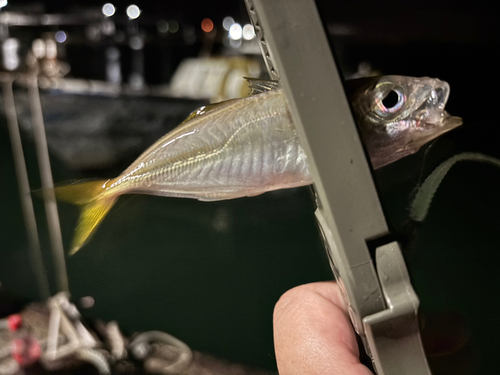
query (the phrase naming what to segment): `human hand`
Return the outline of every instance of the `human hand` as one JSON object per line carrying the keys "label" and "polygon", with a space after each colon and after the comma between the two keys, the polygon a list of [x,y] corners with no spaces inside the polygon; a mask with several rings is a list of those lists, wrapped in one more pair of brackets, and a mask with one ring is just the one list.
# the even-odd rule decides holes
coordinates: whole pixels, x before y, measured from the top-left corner
{"label": "human hand", "polygon": [[334,282],[319,282],[299,286],[288,291],[283,295],[275,306],[273,319],[275,351],[279,375],[374,375],[367,367],[360,363],[359,354],[356,338],[345,307],[340,294],[338,285]]}

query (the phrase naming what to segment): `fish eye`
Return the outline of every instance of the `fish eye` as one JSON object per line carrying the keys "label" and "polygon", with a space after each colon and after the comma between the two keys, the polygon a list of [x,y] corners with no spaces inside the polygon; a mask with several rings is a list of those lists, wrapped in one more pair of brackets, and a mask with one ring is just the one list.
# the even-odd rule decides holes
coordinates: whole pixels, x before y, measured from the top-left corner
{"label": "fish eye", "polygon": [[400,97],[396,91],[392,90],[391,90],[383,100],[382,98],[382,104],[388,109],[395,107],[398,104],[399,100]]}
{"label": "fish eye", "polygon": [[393,88],[385,92],[380,92],[377,96],[375,102],[375,112],[379,115],[384,116],[395,113],[402,109],[406,101],[406,97],[399,88]]}

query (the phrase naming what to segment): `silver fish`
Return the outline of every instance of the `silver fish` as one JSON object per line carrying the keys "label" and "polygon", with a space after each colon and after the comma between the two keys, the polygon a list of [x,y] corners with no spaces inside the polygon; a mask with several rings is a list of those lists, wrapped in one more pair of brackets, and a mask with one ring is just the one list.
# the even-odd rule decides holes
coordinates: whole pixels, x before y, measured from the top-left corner
{"label": "silver fish", "polygon": [[[57,198],[82,206],[82,213],[76,232],[71,253],[77,252],[110,209],[119,195],[135,193],[174,197],[193,198],[203,201],[211,201],[258,195],[268,191],[312,184],[312,179],[304,152],[300,144],[283,91],[275,82],[255,80],[250,80],[251,87],[259,93],[246,98],[236,99],[203,107],[194,112],[178,127],[160,139],[148,149],[118,177],[105,181],[86,182],[57,187],[55,191]],[[450,116],[444,109],[449,93],[449,84],[436,79],[393,76],[356,80],[350,83],[351,100],[360,131],[374,168],[378,168],[416,151],[425,143],[462,123],[460,118]]]}

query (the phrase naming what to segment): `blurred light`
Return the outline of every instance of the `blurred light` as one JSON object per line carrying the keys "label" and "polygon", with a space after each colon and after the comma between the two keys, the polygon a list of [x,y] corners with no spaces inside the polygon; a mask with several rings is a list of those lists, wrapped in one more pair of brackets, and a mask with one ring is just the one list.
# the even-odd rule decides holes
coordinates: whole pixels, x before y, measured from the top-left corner
{"label": "blurred light", "polygon": [[49,59],[55,59],[57,56],[57,46],[55,41],[53,40],[48,39],[46,40],[45,41],[45,57]]}
{"label": "blurred light", "polygon": [[102,12],[106,17],[110,17],[114,15],[116,10],[113,4],[109,3],[105,3],[102,8]]}
{"label": "blurred light", "polygon": [[142,75],[139,73],[135,72],[131,74],[129,78],[129,82],[130,86],[134,89],[141,89],[144,85],[144,79]]}
{"label": "blurred light", "polygon": [[6,0],[0,0],[0,8],[1,8],[5,7],[8,3],[8,1]]}
{"label": "blurred light", "polygon": [[255,37],[255,33],[254,28],[251,24],[248,24],[244,26],[242,31],[243,37],[246,40],[250,40],[254,38]]}
{"label": "blurred light", "polygon": [[80,305],[84,308],[89,308],[93,307],[95,303],[94,298],[90,296],[85,296],[87,297],[82,297],[80,300]]}
{"label": "blurred light", "polygon": [[241,39],[237,40],[230,39],[229,41],[230,47],[236,49],[240,48],[242,44],[242,40]]}
{"label": "blurred light", "polygon": [[208,33],[212,31],[214,27],[214,25],[211,19],[207,18],[204,18],[201,23],[201,27],[203,31]]}
{"label": "blurred light", "polygon": [[141,11],[137,5],[131,5],[127,7],[126,12],[127,16],[131,19],[136,19],[140,16],[141,12]]}
{"label": "blurred light", "polygon": [[40,59],[44,57],[45,57],[45,42],[41,39],[35,39],[32,44],[32,48],[35,58]]}
{"label": "blurred light", "polygon": [[88,39],[94,41],[98,41],[101,37],[101,33],[100,29],[97,25],[93,24],[89,24],[85,29],[85,34]]}
{"label": "blurred light", "polygon": [[13,38],[9,38],[3,42],[2,47],[2,51],[3,65],[5,69],[10,71],[15,70],[19,66],[20,62],[18,51],[20,45],[18,40]]}
{"label": "blurred light", "polygon": [[233,18],[229,16],[228,16],[223,19],[223,28],[228,31],[235,22]]}
{"label": "blurred light", "polygon": [[141,37],[137,36],[134,36],[130,38],[129,44],[132,50],[139,50],[143,48],[144,44],[144,43]]}
{"label": "blurred light", "polygon": [[55,33],[55,40],[59,43],[63,43],[67,40],[67,36],[65,32],[60,30]]}
{"label": "blurred light", "polygon": [[235,40],[240,40],[242,37],[242,28],[240,24],[236,23],[235,23],[230,27],[229,31],[229,35],[230,39]]}
{"label": "blurred light", "polygon": [[113,35],[115,32],[116,31],[114,22],[108,19],[101,22],[101,31],[103,35]]}
{"label": "blurred light", "polygon": [[163,33],[167,33],[169,30],[169,26],[168,22],[164,20],[161,20],[157,22],[157,26],[158,32]]}
{"label": "blurred light", "polygon": [[120,50],[116,47],[108,47],[106,51],[106,77],[107,81],[114,83],[119,83],[122,81],[120,61]]}
{"label": "blurred light", "polygon": [[227,232],[229,228],[231,222],[230,211],[227,209],[223,208],[217,210],[212,221],[212,224],[215,230],[222,233]]}
{"label": "blurred light", "polygon": [[172,33],[176,33],[179,29],[179,25],[177,21],[173,20],[172,20],[168,22],[169,26],[169,31]]}
{"label": "blurred light", "polygon": [[118,48],[114,47],[108,47],[106,51],[106,58],[112,61],[117,61],[120,57],[120,53]]}

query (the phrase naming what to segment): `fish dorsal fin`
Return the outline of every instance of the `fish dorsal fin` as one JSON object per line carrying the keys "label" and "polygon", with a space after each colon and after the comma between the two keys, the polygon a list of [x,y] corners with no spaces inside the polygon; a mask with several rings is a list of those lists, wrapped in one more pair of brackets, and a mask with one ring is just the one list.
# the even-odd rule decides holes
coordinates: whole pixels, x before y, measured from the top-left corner
{"label": "fish dorsal fin", "polygon": [[251,90],[251,95],[255,95],[276,89],[279,87],[279,82],[274,80],[264,80],[252,78],[244,77],[248,82]]}
{"label": "fish dorsal fin", "polygon": [[190,115],[179,125],[181,125],[191,120],[208,112],[218,108],[235,100],[237,99],[232,99],[224,101],[206,105],[199,108],[190,113]]}
{"label": "fish dorsal fin", "polygon": [[[279,82],[272,80],[264,80],[253,78],[243,77],[248,81],[251,91],[251,95],[256,95],[264,92],[271,91],[279,87]],[[195,118],[208,112],[218,108],[221,106],[238,99],[232,99],[228,100],[203,106],[193,111],[180,125],[181,125]]]}

